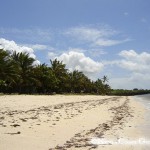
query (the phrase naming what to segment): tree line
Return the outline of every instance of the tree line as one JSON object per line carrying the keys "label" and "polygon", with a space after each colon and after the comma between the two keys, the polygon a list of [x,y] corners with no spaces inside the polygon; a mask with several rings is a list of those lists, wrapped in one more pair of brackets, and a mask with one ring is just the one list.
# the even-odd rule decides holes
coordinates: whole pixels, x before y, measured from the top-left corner
{"label": "tree line", "polygon": [[110,95],[124,96],[132,96],[137,95],[150,94],[150,90],[146,89],[138,89],[136,88],[132,90],[122,89],[112,89],[110,93]]}
{"label": "tree line", "polygon": [[71,72],[67,69],[66,70],[66,66],[63,62],[56,59],[54,60],[50,60],[50,65],[45,64],[45,63],[37,65],[34,64],[35,60],[34,58],[30,57],[28,53],[24,52],[20,52],[20,53],[15,52],[11,53],[2,49],[0,49],[0,93],[9,93],[30,94],[39,94],[70,93],[80,93],[97,94],[101,95],[110,94],[111,90],[111,88],[107,83],[108,80],[106,75],[102,78],[95,81],[90,80],[84,73],[77,70],[75,70]]}

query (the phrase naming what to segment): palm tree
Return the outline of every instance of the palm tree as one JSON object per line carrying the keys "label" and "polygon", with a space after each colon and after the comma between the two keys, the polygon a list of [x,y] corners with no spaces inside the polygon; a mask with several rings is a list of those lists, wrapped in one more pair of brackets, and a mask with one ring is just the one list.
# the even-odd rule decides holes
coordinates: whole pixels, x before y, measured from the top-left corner
{"label": "palm tree", "polygon": [[33,59],[35,58],[30,57],[28,53],[24,52],[19,53],[15,52],[11,55],[11,57],[12,59],[17,71],[19,76],[16,87],[18,88],[19,93],[29,93],[31,89],[30,89],[32,85],[33,85],[35,81],[36,83],[36,79],[34,78],[32,70],[33,70],[33,64],[35,60]]}
{"label": "palm tree", "polygon": [[106,84],[104,85],[105,89],[105,94],[107,94],[107,95],[111,93],[111,89],[110,85]]}
{"label": "palm tree", "polygon": [[103,94],[104,92],[104,88],[103,81],[101,79],[97,79],[95,82],[96,90],[97,88],[97,94]]}
{"label": "palm tree", "polygon": [[79,93],[81,90],[81,88],[82,84],[81,86],[82,82],[81,84],[82,78],[82,72],[77,71],[79,70],[75,70],[69,74],[70,78],[70,86],[71,92]]}
{"label": "palm tree", "polygon": [[56,79],[56,84],[55,91],[59,93],[66,92],[68,88],[69,84],[68,85],[68,80],[69,76],[68,75],[68,71],[65,67],[67,66],[61,62],[63,61],[60,61],[56,59],[55,60],[51,61],[53,60],[50,60],[51,66],[52,67],[50,67],[53,74],[55,75]]}
{"label": "palm tree", "polygon": [[102,81],[103,83],[108,82],[108,77],[104,75],[102,79]]}
{"label": "palm tree", "polygon": [[56,59],[52,61],[51,59],[50,61],[51,65],[49,68],[46,64],[42,64],[37,66],[33,65],[33,64],[35,60],[31,57],[30,57],[28,53],[22,53],[24,52],[19,53],[15,52],[11,53],[2,49],[0,49],[0,92],[9,92],[30,93],[36,92],[41,93],[45,93],[43,94],[54,92],[60,93],[69,92],[81,93],[82,92],[87,93],[108,94],[109,94],[111,89],[109,85],[107,84],[108,80],[107,76],[105,76],[101,79],[96,80],[96,82],[92,81],[86,76],[81,72],[77,70],[73,70],[75,71],[69,73],[67,69],[65,64],[63,64],[63,62]]}
{"label": "palm tree", "polygon": [[54,92],[53,89],[55,88],[56,84],[56,80],[55,76],[52,72],[50,68],[45,64],[41,64],[37,66],[34,68],[34,74],[35,78],[39,81],[37,85],[36,84],[38,92],[41,93],[49,93]]}
{"label": "palm tree", "polygon": [[60,61],[56,59],[55,60],[51,61],[53,60],[50,60],[51,66],[51,70],[55,73],[56,77],[57,75],[58,77],[67,73],[67,69],[65,67],[67,66],[61,62],[63,61]]}
{"label": "palm tree", "polygon": [[79,93],[84,92],[89,92],[91,89],[90,90],[91,86],[91,81],[83,74],[84,73],[77,70],[75,70],[69,74],[70,76],[70,83],[71,87],[69,88],[71,88],[71,92]]}
{"label": "palm tree", "polygon": [[0,49],[0,79],[1,85],[0,83],[1,89],[1,90],[5,88],[7,89],[4,89],[8,91],[6,92],[10,92],[7,90],[10,89],[13,83],[14,84],[16,82],[16,78],[18,78],[18,75],[17,74],[14,66],[11,59],[10,54],[9,52],[2,49]]}
{"label": "palm tree", "polygon": [[95,83],[97,89],[97,93],[100,94],[104,94],[102,95],[109,94],[111,89],[109,85],[104,83],[109,81],[108,80],[107,76],[105,76],[101,79],[98,79]]}

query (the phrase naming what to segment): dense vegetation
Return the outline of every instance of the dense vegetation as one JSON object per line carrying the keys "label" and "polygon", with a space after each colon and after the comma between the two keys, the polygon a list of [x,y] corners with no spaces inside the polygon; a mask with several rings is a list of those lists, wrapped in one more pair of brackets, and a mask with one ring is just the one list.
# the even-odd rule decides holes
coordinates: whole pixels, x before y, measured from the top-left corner
{"label": "dense vegetation", "polygon": [[20,52],[22,53],[17,53],[15,52],[11,53],[2,49],[0,49],[0,93],[13,93],[40,94],[66,93],[81,93],[102,94],[109,94],[111,90],[109,85],[107,83],[107,77],[105,76],[101,79],[97,79],[96,81],[92,81],[85,75],[81,72],[77,70],[75,70],[72,72],[66,69],[66,65],[56,59],[52,61],[51,59],[50,62],[50,66],[46,65],[47,64],[34,65],[35,60],[26,53]]}
{"label": "dense vegetation", "polygon": [[52,61],[51,59],[50,62],[50,66],[49,66],[45,64],[36,65],[34,64],[35,60],[26,53],[20,52],[22,53],[17,53],[15,52],[11,53],[2,49],[0,49],[0,93],[8,93],[31,94],[43,94],[66,93],[85,93],[89,94],[110,95],[116,95],[120,96],[124,95],[126,96],[131,95],[135,95],[146,94],[150,93],[150,90],[136,89],[131,90],[117,89],[111,89],[109,85],[107,84],[108,82],[107,75],[102,78],[95,81],[91,81],[88,77],[81,72],[77,70],[75,70],[72,72],[66,69],[66,65],[56,59]]}
{"label": "dense vegetation", "polygon": [[150,90],[138,89],[129,90],[121,89],[114,89],[116,90],[112,89],[110,93],[110,95],[124,96],[128,96],[137,95],[150,94]]}

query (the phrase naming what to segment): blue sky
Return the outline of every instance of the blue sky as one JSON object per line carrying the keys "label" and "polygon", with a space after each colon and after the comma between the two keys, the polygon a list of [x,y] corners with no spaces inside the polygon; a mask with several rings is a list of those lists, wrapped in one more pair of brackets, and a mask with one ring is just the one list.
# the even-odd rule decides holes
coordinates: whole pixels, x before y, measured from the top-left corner
{"label": "blue sky", "polygon": [[72,71],[72,70],[77,69],[83,72],[92,79],[100,78],[104,75],[107,75],[112,88],[124,88],[129,89],[136,88],[146,88],[150,89],[150,45],[150,1],[148,0],[12,0],[14,1],[6,0],[0,0],[1,4],[1,11],[0,16],[1,20],[0,27],[0,43],[2,48],[9,50],[15,50],[19,52],[26,51],[37,60],[36,63],[45,63],[49,64],[49,59],[57,58],[67,64],[67,68]]}

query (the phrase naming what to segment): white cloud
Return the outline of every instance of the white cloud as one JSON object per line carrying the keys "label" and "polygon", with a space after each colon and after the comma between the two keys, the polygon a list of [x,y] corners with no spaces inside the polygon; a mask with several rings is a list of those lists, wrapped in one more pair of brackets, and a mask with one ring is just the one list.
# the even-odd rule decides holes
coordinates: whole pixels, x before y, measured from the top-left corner
{"label": "white cloud", "polygon": [[102,49],[91,49],[89,50],[88,51],[89,55],[95,57],[100,57],[100,55],[104,55],[108,53]]}
{"label": "white cloud", "polygon": [[116,40],[102,39],[99,39],[93,43],[100,46],[111,46],[123,43],[129,41],[130,41],[130,39],[120,40]]}
{"label": "white cloud", "polygon": [[27,46],[35,50],[44,50],[48,48],[47,45],[38,44],[30,45],[27,44]]}
{"label": "white cloud", "polygon": [[38,60],[35,60],[33,64],[33,65],[37,66],[35,65],[38,65],[42,63]]}
{"label": "white cloud", "polygon": [[51,60],[55,59],[56,56],[57,58],[57,54],[53,52],[48,52],[48,58],[52,59]]}
{"label": "white cloud", "polygon": [[119,55],[127,59],[131,59],[136,57],[137,55],[137,53],[133,50],[124,50],[120,52]]}
{"label": "white cloud", "polygon": [[114,35],[118,35],[120,33],[116,31],[107,26],[95,27],[96,28],[92,27],[81,26],[79,27],[71,28],[66,31],[65,34],[73,37],[77,40],[79,40],[81,42],[88,42],[93,46],[110,46],[119,44],[125,42],[130,41],[130,39],[118,40],[116,40],[112,39]]}
{"label": "white cloud", "polygon": [[[33,49],[26,46],[20,46],[13,41],[5,40],[7,39],[0,38],[0,48],[3,48],[5,50],[9,50],[7,51],[14,52],[15,51],[20,53],[21,52],[27,52],[29,55],[31,57],[35,59],[36,59],[36,55],[34,54],[34,50]],[[38,59],[36,62],[39,63]]]}
{"label": "white cloud", "polygon": [[68,50],[59,50],[55,48],[53,48],[49,49],[48,56],[49,59],[53,59],[52,60],[61,55],[64,53],[69,53],[71,51],[82,53],[88,52],[87,51],[87,50],[79,48],[70,48],[72,47],[68,48]]}
{"label": "white cloud", "polygon": [[1,46],[2,47],[6,50],[20,52],[27,52],[31,54],[34,52],[33,49],[25,46],[21,46],[17,45],[14,41],[10,41],[2,38],[0,38],[0,42]]}
{"label": "white cloud", "polygon": [[150,69],[150,53],[144,52],[143,52],[139,54],[137,53],[133,50],[128,50],[130,51],[125,50],[123,52],[122,50],[119,54],[120,56],[124,58],[125,59],[123,59],[117,64],[121,67],[128,70],[133,71],[131,72],[144,73],[142,72],[146,73],[150,72],[149,67]]}
{"label": "white cloud", "polygon": [[124,50],[119,53],[119,56],[123,57],[122,58],[122,59],[110,62],[103,63],[106,65],[116,65],[128,71],[128,77],[126,73],[125,72],[126,76],[125,74],[126,77],[114,78],[110,79],[110,84],[111,84],[113,88],[122,88],[131,89],[136,88],[143,89],[141,88],[146,89],[146,88],[149,89],[150,87],[149,85],[150,81],[150,75],[149,77],[150,71],[150,53],[146,52],[138,53],[134,50]]}
{"label": "white cloud", "polygon": [[134,83],[131,83],[128,77],[119,77],[121,78],[118,77],[116,78],[112,78],[109,80],[110,86],[114,89],[132,89],[133,87],[132,88],[133,84]]}
{"label": "white cloud", "polygon": [[150,82],[150,77],[148,73],[143,75],[143,73],[133,73],[132,77],[129,79],[134,82],[138,82],[142,81],[147,82],[148,86]]}
{"label": "white cloud", "polygon": [[70,71],[77,70],[81,71],[90,77],[94,77],[91,75],[93,75],[100,72],[103,69],[104,65],[102,63],[98,62],[96,62],[90,58],[85,56],[84,53],[72,51],[71,51],[67,53],[64,53],[58,57],[57,58],[58,60],[63,61],[66,65],[67,67]]}
{"label": "white cloud", "polygon": [[112,88],[117,89],[132,89],[136,88],[141,89],[148,89],[150,88],[149,84],[150,82],[150,78],[149,74],[136,73],[132,73],[131,75],[130,73],[128,77],[112,78],[109,80],[109,82]]}
{"label": "white cloud", "polygon": [[72,51],[80,53],[83,53],[87,51],[87,50],[80,48],[71,48],[71,46],[68,50],[68,52]]}
{"label": "white cloud", "polygon": [[74,27],[76,28],[72,28],[67,31],[66,34],[71,35],[75,37],[77,37],[82,40],[91,41],[97,40],[98,38],[107,36],[108,32],[105,31],[92,28],[84,27]]}

